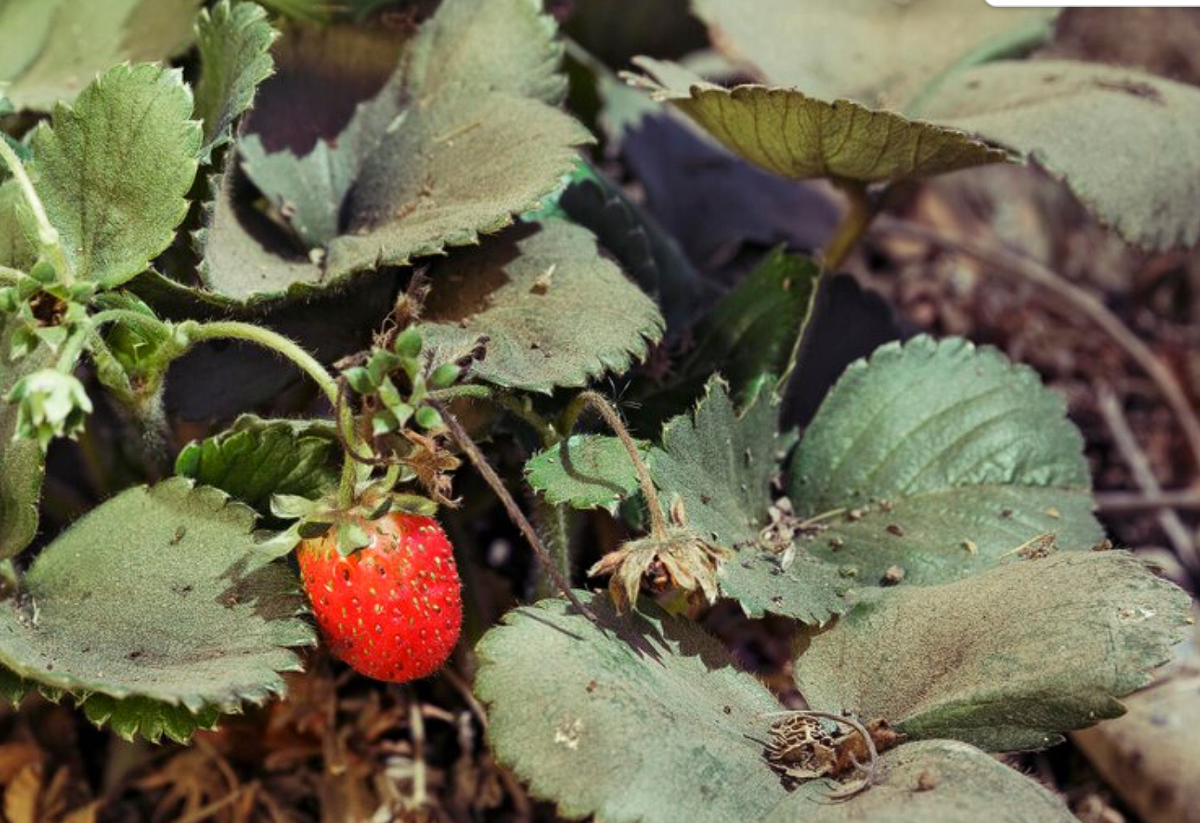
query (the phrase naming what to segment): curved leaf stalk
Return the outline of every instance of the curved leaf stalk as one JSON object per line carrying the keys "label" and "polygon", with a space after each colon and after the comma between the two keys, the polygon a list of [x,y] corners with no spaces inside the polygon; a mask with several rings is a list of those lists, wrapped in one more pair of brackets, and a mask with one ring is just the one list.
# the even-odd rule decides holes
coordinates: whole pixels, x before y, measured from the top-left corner
{"label": "curved leaf stalk", "polygon": [[58,231],[52,226],[44,207],[22,163],[16,153],[6,141],[0,139],[0,157],[8,167],[32,212],[38,228],[38,239],[43,252],[48,256],[62,285],[70,286],[74,281],[74,273],[65,253]]}
{"label": "curved leaf stalk", "polygon": [[588,409],[596,411],[623,444],[633,464],[641,490],[646,499],[651,523],[651,534],[655,539],[666,540],[668,530],[661,504],[648,468],[638,452],[638,447],[622,421],[619,414],[609,401],[595,391],[584,391],[574,398],[563,413],[562,430],[564,434],[563,446],[564,450],[581,414]]}
{"label": "curved leaf stalk", "polygon": [[844,192],[849,200],[849,209],[839,225],[833,237],[822,254],[823,267],[827,270],[837,270],[858,244],[879,212],[884,199],[882,196],[871,197],[864,182],[853,180],[833,179],[833,183]]}
{"label": "curved leaf stalk", "polygon": [[[348,404],[339,403],[339,385],[319,361],[292,340],[274,331],[252,324],[234,321],[217,321],[204,323],[187,322],[179,327],[190,342],[220,339],[235,339],[253,343],[272,350],[289,360],[315,381],[338,414],[338,426],[346,438],[351,449],[356,449],[362,440],[353,426],[352,411]],[[353,458],[348,452],[344,457],[338,496],[340,503],[347,506],[352,502],[355,484],[355,467]]]}
{"label": "curved leaf stalk", "polygon": [[595,617],[591,610],[582,603],[571,588],[569,581],[561,572],[533,526],[517,504],[509,491],[473,440],[443,402],[429,399],[429,404],[439,412],[450,433],[481,476],[497,495],[510,518],[534,550],[535,554],[547,573],[565,597],[577,611],[594,621]]}

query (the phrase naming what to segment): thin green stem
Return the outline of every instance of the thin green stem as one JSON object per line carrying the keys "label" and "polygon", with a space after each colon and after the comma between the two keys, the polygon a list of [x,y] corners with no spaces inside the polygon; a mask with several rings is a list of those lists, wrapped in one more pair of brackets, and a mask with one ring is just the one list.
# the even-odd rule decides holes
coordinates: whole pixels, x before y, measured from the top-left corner
{"label": "thin green stem", "polygon": [[493,390],[487,386],[479,384],[462,384],[429,391],[427,397],[432,400],[448,402],[461,398],[480,399],[492,399]]}
{"label": "thin green stem", "polygon": [[457,419],[444,404],[438,401],[430,401],[430,405],[438,411],[451,435],[480,475],[498,497],[510,518],[528,542],[548,575],[556,584],[566,599],[582,614],[594,620],[594,616],[573,591],[568,580],[559,569],[538,534],[482,452]]}
{"label": "thin green stem", "polygon": [[43,205],[20,159],[7,141],[0,139],[0,157],[8,167],[32,212],[38,228],[39,241],[43,251],[48,255],[61,283],[70,286],[74,280],[74,275],[61,243],[60,235],[50,222]]}
{"label": "thin green stem", "polygon": [[[565,506],[552,504],[534,493],[532,506],[534,523],[550,555],[561,574],[569,580],[572,573],[572,562],[570,548],[569,518]],[[538,590],[539,597],[553,596],[556,586],[553,578],[546,574],[539,575]]]}
{"label": "thin green stem", "polygon": [[613,431],[624,446],[634,467],[642,493],[646,499],[651,521],[651,534],[656,539],[665,540],[667,535],[667,526],[659,499],[650,474],[638,450],[637,445],[628,431],[616,410],[604,397],[593,391],[584,391],[575,397],[564,413],[564,424],[570,423],[570,428],[564,428],[564,449],[579,415],[585,410],[590,408],[596,411]]}
{"label": "thin green stem", "polygon": [[[219,339],[233,339],[253,343],[271,350],[292,362],[313,380],[329,400],[338,418],[338,425],[346,438],[348,449],[356,449],[363,441],[354,427],[353,412],[348,403],[340,403],[338,383],[319,361],[292,340],[272,330],[252,324],[234,321],[216,321],[205,323],[187,323],[183,328],[189,340],[195,342]],[[348,508],[353,502],[357,474],[353,459],[348,452],[344,457],[338,495],[339,504]]]}
{"label": "thin green stem", "polygon": [[285,336],[266,328],[252,324],[234,321],[215,321],[203,323],[185,324],[184,329],[189,340],[197,342],[221,339],[235,339],[253,343],[274,351],[293,363],[315,381],[332,404],[338,404],[338,389],[336,381],[319,361],[296,343]]}

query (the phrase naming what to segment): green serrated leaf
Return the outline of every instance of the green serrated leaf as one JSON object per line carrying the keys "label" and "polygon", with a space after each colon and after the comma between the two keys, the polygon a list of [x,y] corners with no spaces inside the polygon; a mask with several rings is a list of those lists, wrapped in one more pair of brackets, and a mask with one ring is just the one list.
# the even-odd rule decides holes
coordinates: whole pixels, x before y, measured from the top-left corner
{"label": "green serrated leaf", "polygon": [[[574,435],[566,441],[534,455],[525,465],[526,480],[533,489],[542,493],[546,500],[555,505],[565,504],[577,509],[603,508],[615,514],[618,504],[638,491],[638,481],[636,472],[623,443],[616,437],[593,435]],[[639,451],[644,462],[650,462],[650,445],[638,440]]]}
{"label": "green serrated leaf", "polygon": [[13,388],[21,379],[53,362],[53,354],[46,346],[40,345],[32,352],[14,363],[11,358],[11,340],[15,324],[10,315],[0,312],[0,559],[11,557],[25,548],[36,536],[39,519],[38,510],[44,472],[43,452],[35,440],[17,438],[18,405],[6,399]]}
{"label": "green serrated leaf", "polygon": [[268,153],[253,136],[242,143],[246,173],[289,220],[299,236],[313,248],[324,248],[325,283],[383,265],[402,265],[417,257],[439,253],[447,247],[478,243],[479,235],[499,231],[558,187],[560,178],[576,163],[576,147],[591,139],[578,123],[557,108],[566,84],[556,70],[562,48],[553,42],[554,25],[537,3],[523,0],[446,0],[410,43],[395,74],[376,98],[362,105],[336,141],[322,141],[304,158],[287,151]]}
{"label": "green serrated leaf", "polygon": [[27,215],[27,206],[16,182],[7,178],[0,186],[0,264],[22,271],[28,272],[36,263],[38,256],[36,231]]}
{"label": "green serrated leaf", "polygon": [[[580,594],[599,617],[596,623],[574,612],[561,600],[549,600],[511,612],[480,641],[476,693],[488,707],[490,744],[498,759],[529,783],[534,797],[554,802],[561,817],[594,819],[599,823],[673,823],[680,820],[791,823],[835,823],[869,820],[873,823],[951,823],[980,819],[1019,823],[1069,823],[1074,819],[1055,795],[976,749],[953,741],[932,741],[903,746],[883,755],[881,783],[848,801],[830,802],[836,786],[818,779],[789,790],[764,759],[764,748],[778,703],[755,678],[734,668],[726,650],[689,620],[663,616],[658,609],[618,617],[605,597]],[[919,781],[936,784],[932,790],[918,790]],[[653,745],[647,745],[647,729],[655,730]]]}
{"label": "green serrated leaf", "polygon": [[145,270],[152,259],[169,245],[188,208],[186,196],[195,176],[201,137],[200,125],[191,119],[192,95],[180,72],[149,64],[115,66],[94,81],[79,96],[73,107],[57,106],[50,123],[41,125],[33,135],[31,172],[50,221],[58,231],[76,275],[107,288],[118,286]]}
{"label": "green serrated leaf", "polygon": [[15,0],[0,3],[0,29],[5,35],[5,47],[0,53],[0,83],[11,83],[5,91],[19,109],[50,111],[56,102],[70,102],[96,75],[123,61],[163,61],[184,51],[191,44],[193,22],[200,0]]}
{"label": "green serrated leaf", "polygon": [[190,289],[160,276],[148,285],[169,296],[191,301],[197,300],[222,306],[263,303],[283,297],[301,297],[321,288],[324,276],[320,263],[296,249],[282,230],[254,208],[247,198],[249,185],[234,163],[227,160],[224,172],[212,176],[210,186],[215,199],[205,206],[205,226],[195,234],[196,246],[203,258],[197,268],[205,289]]}
{"label": "green serrated leaf", "polygon": [[1063,731],[1085,727],[1125,711],[1117,699],[1148,683],[1150,670],[1171,659],[1170,646],[1184,637],[1189,619],[1189,597],[1148,571],[1143,562],[1126,552],[1065,552],[1034,560],[1017,560],[964,580],[924,588],[894,590],[843,615],[830,629],[814,634],[796,661],[797,683],[812,707],[854,711],[865,717],[886,717],[902,732],[920,738],[953,737],[997,752],[1041,748],[1059,742]]}
{"label": "green serrated leaf", "polygon": [[196,25],[196,33],[201,63],[201,76],[195,92],[197,117],[204,123],[204,139],[200,154],[202,162],[210,162],[214,150],[232,139],[232,127],[237,118],[251,107],[258,85],[273,73],[274,64],[270,52],[276,33],[267,20],[265,12],[257,3],[221,0],[210,10],[202,10]]}
{"label": "green serrated leaf", "polygon": [[858,567],[862,582],[877,582],[893,564],[904,568],[906,585],[943,582],[993,566],[1016,547],[1041,534],[1054,533],[1059,549],[1088,549],[1103,539],[1103,530],[1092,515],[1089,473],[1079,432],[1067,418],[1063,401],[1043,386],[1033,370],[1011,363],[998,351],[957,339],[937,341],[923,335],[905,344],[889,344],[848,368],[820,407],[795,456],[787,485],[799,518],[823,517],[824,530],[806,542],[814,556]]}
{"label": "green serrated leaf", "polygon": [[122,738],[131,740],[138,735],[156,744],[164,737],[178,743],[187,743],[195,731],[215,729],[221,711],[214,707],[205,707],[196,713],[184,706],[173,705],[141,697],[131,697],[119,700],[106,695],[96,694],[86,698],[81,705],[86,717],[98,726],[106,726]]}
{"label": "green serrated leaf", "polygon": [[628,198],[620,187],[594,170],[590,176],[568,187],[559,200],[561,208],[571,219],[595,233],[602,248],[614,256],[631,278],[648,294],[656,300],[670,330],[679,331],[692,319],[698,306],[713,287],[698,274],[677,243],[645,210]]}
{"label": "green serrated leaf", "polygon": [[972,746],[946,740],[912,742],[882,755],[880,766],[886,775],[881,783],[845,802],[830,802],[793,796],[780,805],[763,823],[966,823],[971,820],[992,823],[1075,823],[1077,819],[1057,794]]}
{"label": "green serrated leaf", "polygon": [[187,480],[172,479],[151,488],[137,487],[117,495],[82,517],[40,554],[24,576],[21,594],[0,605],[0,663],[25,679],[78,694],[100,693],[116,698],[143,697],[200,712],[211,706],[233,711],[245,700],[260,701],[284,690],[280,672],[299,668],[297,656],[287,648],[314,642],[312,627],[295,617],[302,604],[293,572],[279,563],[252,568],[254,513],[211,488],[193,488]]}
{"label": "green serrated leaf", "polygon": [[771,172],[791,178],[833,177],[865,183],[916,179],[979,165],[1009,161],[1008,153],[991,147],[961,130],[910,119],[889,110],[873,109],[843,98],[829,103],[793,88],[747,85],[727,89],[708,83],[679,66],[640,57],[634,62],[653,77],[632,77],[633,82],[650,90],[654,97],[680,109],[735,154]]}
{"label": "green serrated leaf", "polygon": [[631,283],[614,264],[599,254],[593,234],[566,221],[552,220],[541,226],[522,225],[476,249],[459,253],[450,261],[432,266],[433,286],[419,330],[427,348],[437,349],[435,362],[453,362],[474,348],[482,334],[489,338],[484,359],[473,365],[474,376],[498,386],[548,393],[555,387],[582,386],[606,373],[622,373],[662,335],[663,321],[654,303]]}
{"label": "green serrated leaf", "polygon": [[696,343],[665,385],[653,389],[639,399],[642,419],[662,419],[675,410],[696,400],[712,374],[721,374],[739,404],[756,395],[763,382],[786,382],[793,368],[801,335],[806,326],[815,300],[821,269],[808,257],[787,254],[780,248],[771,253],[697,324],[692,332]]}
{"label": "green serrated leaf", "polygon": [[338,476],[335,458],[340,452],[336,433],[331,425],[321,421],[265,420],[247,414],[239,418],[228,430],[202,441],[195,441],[182,448],[176,462],[176,474],[218,489],[264,513],[269,512],[272,495],[316,499],[337,486]]}
{"label": "green serrated leaf", "polygon": [[961,68],[1028,51],[1050,37],[1059,8],[998,9],[958,0],[909,0],[901,4],[887,0],[759,0],[751,7],[737,0],[692,0],[693,11],[712,28],[716,45],[752,63],[769,82],[796,87],[824,99],[850,98],[868,105],[900,109],[931,84]]}
{"label": "green serrated leaf", "polygon": [[851,585],[835,566],[810,556],[803,545],[796,545],[785,565],[783,547],[767,548],[760,539],[772,500],[770,486],[779,468],[778,400],[771,396],[758,396],[739,417],[725,385],[716,378],[709,383],[693,414],[675,418],[664,427],[662,446],[651,454],[651,475],[662,492],[664,507],[672,508],[675,500],[681,501],[689,530],[735,554],[723,564],[719,581],[722,595],[738,600],[746,614],[756,617],[768,612],[785,615],[807,623],[822,623],[849,607],[846,596]]}
{"label": "green serrated leaf", "polygon": [[[570,606],[558,598],[513,611],[479,643],[475,692],[489,708],[489,741],[498,759],[530,783],[535,796],[556,801],[560,814],[571,819],[594,815],[600,821],[756,820],[787,794],[763,758],[760,739],[768,723],[755,715],[778,710],[778,703],[755,678],[735,670],[725,649],[689,620],[665,617],[655,608],[619,617],[605,596],[580,594],[599,619],[598,624],[570,611]],[[655,729],[654,746],[645,746],[646,729]],[[816,784],[798,790],[808,795]]]}
{"label": "green serrated leaf", "polygon": [[[1200,92],[1195,86],[1133,70],[1072,61],[997,62],[954,76],[943,85],[924,110],[927,116],[1017,151],[1063,181],[1087,207],[1129,241],[1152,249],[1194,246],[1200,239],[1200,220],[1196,220],[1195,205],[1200,198]],[[1156,154],[1159,147],[1170,147],[1166,153]]]}

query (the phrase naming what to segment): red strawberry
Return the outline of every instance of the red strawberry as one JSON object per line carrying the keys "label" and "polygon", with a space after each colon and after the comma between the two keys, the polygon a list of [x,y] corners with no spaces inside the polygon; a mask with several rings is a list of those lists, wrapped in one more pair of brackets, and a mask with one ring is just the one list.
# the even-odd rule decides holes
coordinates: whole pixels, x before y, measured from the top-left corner
{"label": "red strawberry", "polygon": [[371,543],[345,558],[338,553],[335,534],[304,541],[297,553],[303,581],[318,623],[334,654],[362,674],[382,680],[404,682],[427,676],[442,666],[458,640],[462,617],[461,587],[450,542],[437,522],[431,518],[395,512],[366,525]]}

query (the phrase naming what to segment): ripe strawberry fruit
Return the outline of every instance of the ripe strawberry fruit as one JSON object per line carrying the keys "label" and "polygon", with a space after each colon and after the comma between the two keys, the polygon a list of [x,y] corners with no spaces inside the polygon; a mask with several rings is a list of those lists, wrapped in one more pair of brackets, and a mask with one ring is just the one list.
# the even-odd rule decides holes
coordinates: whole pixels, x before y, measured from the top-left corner
{"label": "ripe strawberry fruit", "polygon": [[404,682],[424,677],[441,668],[458,640],[462,616],[461,586],[451,546],[439,524],[429,517],[394,512],[366,525],[370,544],[344,558],[338,553],[334,533],[302,542],[297,555],[304,584],[317,621],[334,655],[362,674],[382,680]]}

